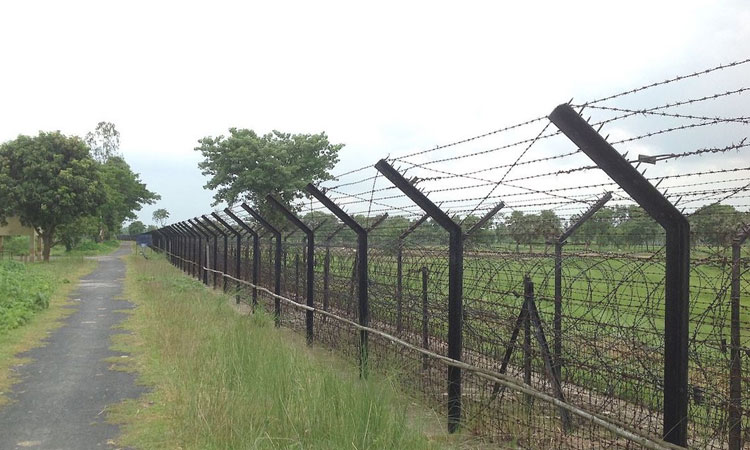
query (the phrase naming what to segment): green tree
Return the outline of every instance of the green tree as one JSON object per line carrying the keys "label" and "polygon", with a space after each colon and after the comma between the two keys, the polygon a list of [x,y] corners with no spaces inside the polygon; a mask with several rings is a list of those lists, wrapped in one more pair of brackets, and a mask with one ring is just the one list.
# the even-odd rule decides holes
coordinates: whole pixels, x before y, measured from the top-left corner
{"label": "green tree", "polygon": [[533,215],[533,231],[535,238],[545,243],[545,251],[546,251],[548,243],[557,240],[562,231],[561,221],[554,211],[550,210],[542,210],[539,215]]}
{"label": "green tree", "polygon": [[265,206],[265,195],[272,194],[288,205],[294,200],[302,197],[302,191],[306,184],[311,182],[315,183],[331,179],[330,171],[338,160],[338,152],[344,145],[330,143],[325,133],[315,134],[289,134],[276,131],[260,136],[252,130],[245,129],[229,128],[229,136],[207,137],[199,140],[199,146],[194,149],[200,152],[205,159],[198,164],[203,174],[211,177],[204,187],[208,189],[217,189],[214,199],[214,205],[225,202],[231,205],[241,201],[249,201],[262,211],[276,218]]}
{"label": "green tree", "polygon": [[76,219],[73,222],[61,225],[58,229],[58,239],[65,247],[66,251],[70,251],[80,243],[84,237],[96,238],[99,234],[100,226],[100,220],[93,216],[84,216]]}
{"label": "green tree", "polygon": [[136,235],[144,233],[146,231],[146,227],[144,223],[138,220],[134,221],[128,225],[128,234],[132,236],[132,235]]}
{"label": "green tree", "polygon": [[[605,207],[598,211],[578,228],[571,237],[572,242],[584,243],[587,250],[591,244],[595,242],[601,245],[609,243],[612,238],[612,232],[614,228],[614,209]],[[576,215],[571,218],[571,224],[577,221],[580,216]]]}
{"label": "green tree", "polygon": [[122,223],[126,220],[131,220],[136,218],[135,212],[140,210],[143,205],[151,204],[160,199],[159,195],[148,190],[138,174],[134,173],[122,157],[118,156],[111,156],[107,161],[100,165],[100,171],[106,197],[106,202],[102,204],[97,213],[105,227],[101,230],[101,238],[109,238],[110,234],[120,229]]}
{"label": "green tree", "polygon": [[90,155],[88,146],[78,137],[68,137],[58,132],[40,132],[36,137],[21,136],[0,146],[0,221],[17,214],[23,224],[34,227],[43,239],[43,259],[48,262],[51,247],[55,244],[56,233],[60,226],[73,223],[76,219],[91,215],[106,201],[103,186],[97,164]]}
{"label": "green tree", "polygon": [[119,152],[120,134],[113,123],[109,122],[99,122],[93,132],[87,133],[84,140],[89,145],[94,159],[101,163],[107,162],[111,157],[120,156]]}
{"label": "green tree", "polygon": [[155,210],[152,215],[152,219],[161,227],[162,227],[166,224],[166,220],[168,219],[170,215],[168,211],[167,210],[163,208],[158,208],[160,209]]}
{"label": "green tree", "polygon": [[519,248],[520,244],[529,244],[531,253],[531,245],[533,233],[532,218],[520,211],[513,211],[510,216],[506,219],[505,226],[507,232],[516,244],[516,252],[519,252]]}
{"label": "green tree", "polygon": [[698,208],[689,218],[694,241],[702,243],[709,246],[729,246],[741,225],[743,225],[743,214],[738,211],[731,205],[713,204]]}

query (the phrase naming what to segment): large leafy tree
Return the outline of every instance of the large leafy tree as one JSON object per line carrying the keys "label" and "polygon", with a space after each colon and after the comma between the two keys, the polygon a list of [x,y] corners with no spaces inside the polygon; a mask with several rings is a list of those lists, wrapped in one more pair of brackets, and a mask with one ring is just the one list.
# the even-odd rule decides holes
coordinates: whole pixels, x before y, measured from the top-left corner
{"label": "large leafy tree", "polygon": [[712,204],[697,209],[690,217],[691,229],[695,241],[711,246],[729,246],[741,226],[747,218],[740,212],[730,205],[716,204]]}
{"label": "large leafy tree", "polygon": [[138,220],[136,220],[129,224],[127,229],[129,235],[136,235],[144,233],[146,231],[146,227],[144,223]]}
{"label": "large leafy tree", "polygon": [[110,156],[104,163],[100,164],[100,171],[106,197],[106,202],[102,204],[97,213],[104,226],[101,232],[103,238],[120,229],[122,222],[126,220],[131,220],[136,218],[135,212],[140,210],[144,204],[151,204],[160,199],[159,195],[148,190],[138,174],[134,173],[122,157],[118,156]]}
{"label": "large leafy tree", "polygon": [[92,155],[96,161],[103,163],[107,161],[112,157],[116,156],[120,156],[119,150],[120,138],[120,134],[113,123],[109,122],[99,122],[93,132],[89,132],[84,139],[91,149]]}
{"label": "large leafy tree", "polygon": [[199,146],[194,149],[200,152],[205,159],[198,164],[203,174],[211,177],[204,187],[218,190],[214,196],[214,205],[225,202],[231,205],[241,201],[249,201],[260,209],[267,211],[264,198],[268,194],[273,194],[287,204],[301,197],[303,188],[307,183],[324,181],[333,178],[329,172],[338,160],[338,152],[344,145],[330,143],[325,133],[313,134],[289,134],[276,131],[263,135],[258,135],[253,130],[230,128],[229,136],[207,137],[199,140]]}
{"label": "large leafy tree", "polygon": [[0,145],[0,221],[17,214],[23,224],[34,227],[43,238],[43,255],[45,260],[49,260],[50,249],[55,243],[55,237],[59,227],[69,224],[82,217],[92,215],[106,200],[98,166],[91,156],[87,144],[77,137],[69,137],[57,132],[40,132],[36,137],[22,136]]}
{"label": "large leafy tree", "polygon": [[152,220],[153,220],[162,227],[166,224],[166,221],[170,216],[169,212],[165,209],[163,208],[159,208],[154,211],[152,215]]}

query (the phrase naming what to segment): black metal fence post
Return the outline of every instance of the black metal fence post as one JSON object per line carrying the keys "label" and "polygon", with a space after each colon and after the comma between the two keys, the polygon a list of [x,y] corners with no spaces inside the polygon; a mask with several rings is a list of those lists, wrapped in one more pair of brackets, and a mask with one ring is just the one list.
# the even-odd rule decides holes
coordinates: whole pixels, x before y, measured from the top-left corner
{"label": "black metal fence post", "polygon": [[[462,360],[463,297],[463,250],[464,236],[460,226],[454,222],[451,218],[384,160],[380,160],[374,167],[421,208],[442,227],[449,232],[449,278],[448,333],[448,357],[458,361]],[[448,432],[457,432],[461,419],[461,369],[450,365],[447,370],[448,374]]]}
{"label": "black metal fence post", "polygon": [[[240,252],[242,233],[235,229],[220,217],[215,211],[210,214],[227,230],[234,234],[236,238],[235,267],[235,276],[239,279],[241,278],[240,274],[241,254]],[[228,244],[228,236],[225,234],[224,241],[225,246],[224,261],[224,272],[228,274],[229,273],[228,266],[228,252],[227,248]],[[226,292],[228,288],[228,280],[226,276],[224,278],[223,290]],[[237,287],[236,303],[239,304],[239,283]]]}
{"label": "black metal fence post", "polygon": [[344,224],[340,224],[325,240],[325,247],[326,251],[324,259],[323,276],[323,309],[327,311],[329,307],[330,285],[330,265],[331,261],[330,246],[332,239],[342,230],[347,226]]}
{"label": "black metal fence post", "polygon": [[188,222],[192,224],[196,231],[203,235],[206,240],[206,245],[205,247],[201,245],[200,253],[205,256],[199,259],[203,262],[201,263],[202,279],[204,284],[208,286],[208,272],[206,269],[208,266],[208,248],[210,245],[210,240],[213,235],[210,231],[205,229],[199,221],[195,219],[189,219]]}
{"label": "black metal fence post", "polygon": [[741,333],[740,301],[741,291],[740,287],[741,277],[741,247],[750,234],[750,225],[745,225],[733,239],[732,244],[731,300],[730,351],[730,396],[729,419],[729,450],[739,450],[743,447],[742,438],[742,383],[741,360]]}
{"label": "black metal fence post", "polygon": [[212,222],[204,215],[200,216],[208,229],[212,229],[215,233],[214,235],[213,260],[213,288],[217,288],[218,266],[218,236],[224,236],[225,249],[226,251],[227,238],[226,234],[217,226]]}
{"label": "black metal fence post", "polygon": [[397,267],[396,300],[396,328],[398,333],[401,333],[403,328],[403,248],[406,237],[413,232],[423,223],[429,218],[429,214],[425,214],[412,224],[403,232],[399,235],[397,243]]}
{"label": "black metal fence post", "polygon": [[184,243],[183,240],[184,236],[184,231],[181,230],[177,224],[172,224],[172,229],[174,230],[176,242],[176,262],[177,266],[180,270],[184,271],[183,247]]}
{"label": "black metal fence post", "polygon": [[688,348],[689,323],[688,319],[690,263],[690,225],[685,217],[621,155],[568,104],[561,104],[548,117],[556,126],[644,209],[666,232],[665,306],[664,397],[663,436],[667,442],[686,447],[688,432]]}
{"label": "black metal fence post", "polygon": [[[359,324],[364,327],[369,327],[369,305],[368,288],[369,284],[368,275],[368,231],[364,228],[353,218],[332,201],[322,192],[312,184],[308,184],[305,189],[348,227],[357,234],[358,244],[357,255],[358,307]],[[360,376],[367,377],[368,353],[368,334],[366,330],[360,330]]]}
{"label": "black metal fence post", "polygon": [[[307,267],[306,288],[307,306],[313,308],[314,304],[313,298],[314,294],[314,232],[284,205],[269,194],[266,198],[269,204],[281,212],[291,223],[304,232],[307,238]],[[306,321],[307,341],[308,345],[312,345],[313,339],[313,311],[307,309],[306,314]]]}
{"label": "black metal fence post", "polygon": [[[532,375],[531,335],[531,326],[529,308],[529,303],[533,297],[533,285],[528,274],[526,274],[523,281],[524,293],[524,301],[523,308],[526,308],[523,321],[524,334],[523,357],[524,384],[531,385]],[[532,398],[529,394],[524,394],[525,403],[530,406],[532,402]]]}
{"label": "black metal fence post", "polygon": [[[275,248],[274,275],[274,293],[278,296],[281,291],[281,266],[282,244],[281,232],[277,228],[272,225],[261,215],[244,203],[239,205],[246,211],[266,229],[273,234],[276,242]],[[274,313],[276,327],[280,326],[281,307],[279,298],[277,296],[274,301],[275,312]]]}
{"label": "black metal fence post", "polygon": [[[260,259],[259,236],[256,230],[251,227],[227,208],[223,211],[230,217],[251,236],[253,241],[252,248],[252,262],[253,260],[252,279],[253,286],[252,293],[252,304],[253,306],[257,305],[257,289],[259,274]],[[240,244],[240,237],[238,237],[238,248]],[[240,269],[238,264],[238,275]],[[239,303],[239,295],[237,300]]]}
{"label": "black metal fence post", "polygon": [[191,224],[187,221],[184,222],[186,227],[194,237],[194,252],[195,266],[194,277],[200,280],[202,271],[202,234]]}
{"label": "black metal fence post", "polygon": [[193,234],[190,229],[186,226],[184,222],[180,222],[176,225],[178,225],[180,229],[183,233],[185,237],[185,257],[187,260],[185,272],[192,276],[193,276],[194,272],[194,243]]}
{"label": "black metal fence post", "polygon": [[[422,343],[423,349],[429,350],[429,340],[428,305],[428,282],[429,272],[428,267],[422,266],[421,270],[422,290]],[[428,371],[428,359],[427,355],[423,355],[423,360],[422,371]]]}
{"label": "black metal fence post", "polygon": [[[216,230],[223,238],[223,250],[222,261],[223,259],[222,272],[228,275],[228,240],[229,234],[225,230],[218,226],[213,222],[205,215],[201,217]],[[228,279],[223,275],[222,290],[226,292],[228,285]],[[214,270],[218,269],[215,265]],[[217,263],[219,261],[214,261]]]}
{"label": "black metal fence post", "polygon": [[178,234],[175,228],[171,225],[167,226],[170,234],[169,245],[170,260],[173,266],[179,267],[178,262],[177,256],[178,250],[177,240]]}
{"label": "black metal fence post", "polygon": [[567,227],[561,234],[555,242],[554,305],[553,332],[554,336],[553,351],[553,359],[554,363],[553,368],[558,379],[561,380],[562,373],[562,250],[568,239],[575,231],[587,221],[609,201],[612,197],[611,192],[607,192],[572,224]]}
{"label": "black metal fence post", "polygon": [[191,256],[190,258],[192,263],[191,266],[191,275],[196,278],[198,277],[198,252],[199,248],[198,244],[199,234],[192,229],[186,221],[182,223],[184,228],[190,236],[191,245],[190,246]]}

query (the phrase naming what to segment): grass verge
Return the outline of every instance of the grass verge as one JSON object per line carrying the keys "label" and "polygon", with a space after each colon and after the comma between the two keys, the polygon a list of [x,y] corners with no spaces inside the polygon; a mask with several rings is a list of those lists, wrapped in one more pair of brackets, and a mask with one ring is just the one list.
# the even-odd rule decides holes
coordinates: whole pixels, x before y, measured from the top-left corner
{"label": "grass verge", "polygon": [[32,314],[20,313],[21,307],[15,306],[7,310],[8,315],[13,317],[14,328],[0,330],[0,405],[6,404],[8,400],[5,394],[16,379],[10,368],[27,362],[27,358],[20,358],[18,354],[39,346],[44,338],[53,330],[62,325],[62,319],[73,313],[74,309],[64,307],[72,303],[67,297],[76,286],[76,281],[94,269],[97,263],[79,256],[61,258],[45,263],[21,263],[3,262],[21,265],[22,269],[14,265],[12,276],[7,285],[8,289],[2,290],[0,302],[18,304],[19,296],[27,295],[32,297],[31,303],[40,296],[44,298],[44,302],[49,302],[49,308],[37,310]]}
{"label": "grass verge", "polygon": [[161,258],[147,259],[130,255],[127,259],[126,297],[137,305],[123,326],[132,333],[116,335],[115,350],[129,352],[132,357],[112,359],[113,364],[121,369],[138,371],[140,381],[153,389],[140,398],[123,402],[110,410],[109,419],[121,425],[120,445],[146,449],[272,449],[279,448],[340,449],[397,448],[420,449],[455,447],[457,443],[440,431],[429,436],[424,431],[442,427],[442,422],[435,424],[425,408],[415,414],[415,407],[395,387],[395,381],[375,376],[366,381],[358,379],[356,369],[322,350],[309,350],[299,336],[288,330],[274,328],[271,318],[262,312],[249,316],[238,315],[230,306],[228,297],[205,289],[200,283],[185,277]]}
{"label": "grass verge", "polygon": [[58,245],[51,248],[51,256],[57,257],[60,256],[95,256],[108,254],[120,247],[120,241],[116,240],[111,240],[99,242],[95,242],[92,240],[85,240],[69,251],[66,251],[64,246]]}

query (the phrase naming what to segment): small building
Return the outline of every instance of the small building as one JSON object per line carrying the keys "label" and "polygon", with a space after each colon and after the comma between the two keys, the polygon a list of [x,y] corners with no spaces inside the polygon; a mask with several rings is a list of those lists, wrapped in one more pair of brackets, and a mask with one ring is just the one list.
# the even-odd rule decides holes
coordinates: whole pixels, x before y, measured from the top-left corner
{"label": "small building", "polygon": [[34,228],[22,225],[20,219],[17,217],[10,217],[6,219],[7,223],[4,225],[0,223],[0,251],[3,251],[4,237],[17,236],[29,236],[29,247],[28,256],[30,261],[38,260],[42,260],[42,241],[41,237]]}

